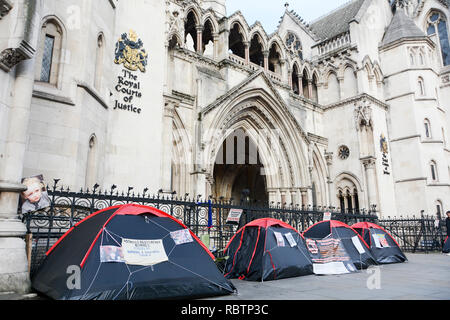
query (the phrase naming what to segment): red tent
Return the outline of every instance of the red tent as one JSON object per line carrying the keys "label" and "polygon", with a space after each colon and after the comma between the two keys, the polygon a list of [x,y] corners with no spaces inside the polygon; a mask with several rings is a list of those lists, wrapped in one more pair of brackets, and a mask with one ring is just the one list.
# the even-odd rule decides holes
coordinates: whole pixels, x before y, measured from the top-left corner
{"label": "red tent", "polygon": [[361,222],[353,225],[352,224],[352,228],[356,230],[361,236],[370,248],[372,254],[378,263],[380,264],[399,263],[407,261],[407,258],[401,250],[399,245],[392,235],[379,225],[373,223],[367,222]]}

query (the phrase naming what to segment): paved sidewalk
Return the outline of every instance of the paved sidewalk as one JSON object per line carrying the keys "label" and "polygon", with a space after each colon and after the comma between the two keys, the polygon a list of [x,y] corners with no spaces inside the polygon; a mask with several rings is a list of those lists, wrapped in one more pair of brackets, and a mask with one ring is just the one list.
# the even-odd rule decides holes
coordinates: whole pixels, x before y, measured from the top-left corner
{"label": "paved sidewalk", "polygon": [[[374,273],[365,270],[357,273],[341,275],[319,276],[312,275],[308,276],[263,282],[264,283],[238,280],[232,280],[239,294],[207,299],[204,300],[450,300],[450,256],[442,254],[407,254],[409,262],[401,264],[383,265],[379,266],[380,276],[380,289],[369,289],[367,283],[377,284],[369,280],[373,279]],[[43,299],[35,294],[21,295],[10,293],[0,293],[0,300],[39,300]]]}
{"label": "paved sidewalk", "polygon": [[450,256],[443,254],[407,254],[408,262],[401,264],[383,265],[379,266],[380,276],[380,289],[369,289],[367,284],[376,285],[373,280],[374,273],[366,270],[357,273],[341,275],[319,276],[314,275],[266,282],[262,283],[238,280],[232,280],[239,293],[235,295],[213,298],[207,300],[450,300]]}

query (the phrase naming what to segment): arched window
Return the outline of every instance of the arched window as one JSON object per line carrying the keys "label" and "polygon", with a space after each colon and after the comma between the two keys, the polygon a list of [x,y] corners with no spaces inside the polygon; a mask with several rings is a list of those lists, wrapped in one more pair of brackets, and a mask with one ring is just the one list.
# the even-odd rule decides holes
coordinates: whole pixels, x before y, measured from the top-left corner
{"label": "arched window", "polygon": [[292,72],[292,89],[294,93],[298,95],[300,91],[299,90],[299,74],[297,64],[294,64],[294,66]]}
{"label": "arched window", "polygon": [[360,209],[359,207],[359,203],[358,190],[355,188],[353,192],[355,206],[354,211],[355,209],[355,213],[358,213]]}
{"label": "arched window", "polygon": [[280,50],[278,45],[274,42],[271,46],[270,48],[269,55],[269,66],[268,66],[270,71],[280,74],[282,73],[281,62],[281,55]]}
{"label": "arched window", "polygon": [[308,73],[306,69],[304,69],[302,76],[302,88],[303,96],[306,98],[310,99],[309,86],[309,77]]}
{"label": "arched window", "polygon": [[419,94],[421,96],[425,96],[425,86],[424,81],[422,77],[419,77],[417,81]]}
{"label": "arched window", "polygon": [[415,58],[413,53],[410,53],[410,65],[413,66],[415,65]]}
{"label": "arched window", "polygon": [[213,26],[210,20],[207,20],[204,25],[202,37],[202,52],[205,56],[212,57],[214,56],[214,49]]}
{"label": "arched window", "polygon": [[250,62],[251,62],[259,66],[264,67],[264,63],[263,46],[261,38],[258,34],[255,34],[252,38],[250,44]]}
{"label": "arched window", "polygon": [[95,71],[94,80],[94,87],[98,90],[102,89],[101,88],[101,84],[103,73],[103,67],[104,47],[104,43],[105,43],[103,34],[99,34],[98,38],[97,38],[96,59]]}
{"label": "arched window", "polygon": [[314,72],[312,84],[312,95],[311,99],[315,102],[318,102],[318,89],[317,85],[318,83],[317,76]]}
{"label": "arched window", "polygon": [[244,39],[243,35],[242,30],[240,27],[239,23],[234,23],[230,30],[229,39],[229,48],[233,54],[245,59],[245,52]]}
{"label": "arched window", "polygon": [[450,53],[449,36],[447,22],[444,15],[440,12],[434,11],[428,16],[427,23],[427,35],[437,35],[436,38],[442,54],[443,66],[450,65]]}
{"label": "arched window", "polygon": [[342,191],[339,191],[338,197],[340,205],[340,209],[343,214],[345,211],[345,199],[343,194]]}
{"label": "arched window", "polygon": [[431,132],[431,125],[429,120],[427,119],[424,120],[425,137],[429,139],[430,138],[432,137]]}
{"label": "arched window", "polygon": [[193,11],[190,11],[187,16],[186,22],[185,25],[185,39],[186,47],[187,49],[195,52],[197,48],[197,26],[198,24],[197,19]]}
{"label": "arched window", "polygon": [[437,165],[435,161],[434,160],[430,162],[430,164],[431,178],[433,182],[437,182],[438,180],[438,176]]}
{"label": "arched window", "polygon": [[425,64],[424,57],[423,53],[419,53],[419,61],[420,65],[424,66],[423,65]]}
{"label": "arched window", "polygon": [[56,86],[58,82],[58,76],[61,56],[62,42],[62,29],[55,19],[48,19],[43,25],[41,30],[39,48],[36,63],[36,72],[35,79],[38,81],[48,83]]}
{"label": "arched window", "polygon": [[353,201],[352,196],[349,190],[348,189],[346,193],[347,203],[347,212],[349,213],[353,213]]}

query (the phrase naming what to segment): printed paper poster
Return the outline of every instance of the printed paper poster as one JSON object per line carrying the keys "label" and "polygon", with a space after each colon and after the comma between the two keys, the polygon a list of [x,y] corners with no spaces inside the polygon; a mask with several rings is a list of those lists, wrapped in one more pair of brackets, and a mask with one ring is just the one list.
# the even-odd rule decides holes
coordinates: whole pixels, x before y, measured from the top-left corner
{"label": "printed paper poster", "polygon": [[102,263],[106,263],[117,262],[121,263],[125,262],[123,251],[121,247],[115,246],[100,246],[100,260]]}
{"label": "printed paper poster", "polygon": [[21,212],[24,214],[30,212],[36,211],[50,206],[50,199],[47,192],[44,181],[43,175],[37,175],[39,176],[28,177],[22,179],[22,184],[28,188],[21,193]]}
{"label": "printed paper poster", "polygon": [[309,251],[313,254],[317,254],[318,252],[318,248],[316,244],[315,240],[311,239],[306,239],[306,244]]}
{"label": "printed paper poster", "polygon": [[327,221],[331,220],[332,213],[330,212],[324,212],[323,217],[323,221]]}
{"label": "printed paper poster", "polygon": [[193,240],[191,234],[188,229],[183,229],[181,230],[175,231],[170,233],[170,234],[176,245],[181,245],[187,243],[193,242]]}
{"label": "printed paper poster", "polygon": [[354,236],[353,238],[352,236],[352,241],[354,245],[360,254],[366,253],[365,252],[365,251],[358,236]]}
{"label": "printed paper poster", "polygon": [[376,246],[379,247],[389,247],[389,245],[385,236],[385,234],[373,234],[373,237],[374,239],[377,238],[376,243],[377,243],[381,246]]}
{"label": "printed paper poster", "polygon": [[324,275],[331,274],[344,274],[349,273],[349,271],[346,267],[343,262],[330,262],[325,264],[319,263],[314,263],[313,266],[313,270],[314,274]]}
{"label": "printed paper poster", "polygon": [[291,247],[293,247],[297,246],[297,243],[294,238],[292,234],[290,233],[286,233],[285,236],[288,241],[288,243],[289,243]]}
{"label": "printed paper poster", "polygon": [[310,250],[313,263],[313,270],[315,274],[340,274],[352,272],[355,272],[356,270],[340,239],[329,238],[329,239],[316,240],[314,243],[317,249],[312,251],[316,252],[314,254],[309,247],[315,248],[312,245],[311,239],[307,239],[308,250]]}
{"label": "printed paper poster", "polygon": [[125,260],[126,264],[135,265],[149,266],[168,261],[167,255],[165,251],[162,239],[156,240],[146,240],[126,239],[122,239],[122,247]]}
{"label": "printed paper poster", "polygon": [[282,234],[278,232],[274,232],[274,234],[277,240],[277,244],[279,247],[283,247],[285,246],[285,242]]}
{"label": "printed paper poster", "polygon": [[378,237],[377,234],[373,234],[373,239],[376,247],[378,248],[382,248],[382,246]]}
{"label": "printed paper poster", "polygon": [[229,214],[227,218],[226,223],[230,223],[239,224],[240,219],[243,212],[243,209],[230,209],[229,212]]}

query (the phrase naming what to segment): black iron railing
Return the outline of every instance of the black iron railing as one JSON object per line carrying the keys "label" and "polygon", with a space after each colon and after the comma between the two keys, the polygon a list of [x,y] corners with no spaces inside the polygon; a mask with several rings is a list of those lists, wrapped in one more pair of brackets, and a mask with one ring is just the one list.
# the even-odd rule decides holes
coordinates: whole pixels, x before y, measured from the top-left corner
{"label": "black iron railing", "polygon": [[[181,221],[205,242],[209,242],[210,249],[219,257],[226,245],[238,228],[255,219],[271,217],[284,221],[300,231],[304,230],[316,222],[323,220],[324,212],[328,211],[332,213],[332,218],[350,224],[361,221],[376,221],[376,215],[365,210],[343,213],[339,209],[324,207],[306,207],[276,204],[264,206],[259,203],[223,201],[210,198],[206,201],[197,197],[191,198],[172,195],[151,195],[147,193],[148,189],[144,189],[142,193],[135,194],[132,188],[128,188],[127,192],[119,192],[114,184],[109,191],[100,191],[97,184],[92,190],[81,190],[75,193],[68,188],[58,187],[58,180],[56,180],[52,188],[47,188],[51,203],[49,207],[32,213],[21,215],[23,220],[27,227],[30,251],[30,270],[32,274],[44,259],[46,253],[57,240],[75,224],[94,212],[109,207],[122,204],[133,203],[155,207],[173,216]],[[243,211],[238,225],[226,223],[231,208]]]}
{"label": "black iron railing", "polygon": [[441,251],[446,237],[446,228],[445,221],[431,216],[425,216],[423,215],[419,217],[393,218],[382,219],[377,222],[382,226],[397,240],[402,250],[413,253],[418,252],[422,252],[426,253],[436,251]]}
{"label": "black iron railing", "polygon": [[[75,224],[82,219],[99,210],[120,204],[135,203],[155,207],[173,216],[181,221],[206,243],[217,257],[221,257],[223,250],[230,239],[240,227],[256,219],[269,217],[281,220],[289,224],[301,232],[315,223],[323,220],[325,212],[331,212],[331,218],[351,225],[358,222],[367,221],[380,224],[395,237],[404,251],[413,252],[428,252],[441,249],[445,234],[445,224],[441,221],[437,222],[430,217],[378,220],[376,212],[363,210],[348,212],[341,212],[339,208],[317,207],[304,207],[296,205],[288,205],[274,204],[265,206],[258,203],[243,202],[237,203],[213,199],[203,200],[198,197],[190,198],[186,195],[178,198],[175,194],[162,196],[159,193],[155,196],[147,193],[148,189],[144,189],[142,193],[135,194],[132,188],[128,188],[127,192],[118,192],[117,187],[113,185],[109,191],[100,191],[97,184],[92,190],[82,190],[74,192],[67,188],[57,187],[58,179],[51,188],[47,188],[51,202],[50,207],[21,216],[27,227],[28,235],[29,254],[31,275],[44,259],[46,253],[57,240]],[[229,213],[232,209],[242,210],[242,215],[238,225],[226,223]]]}

